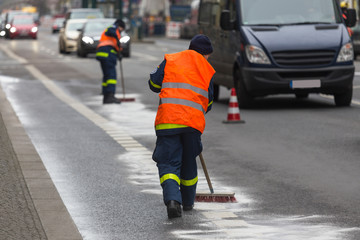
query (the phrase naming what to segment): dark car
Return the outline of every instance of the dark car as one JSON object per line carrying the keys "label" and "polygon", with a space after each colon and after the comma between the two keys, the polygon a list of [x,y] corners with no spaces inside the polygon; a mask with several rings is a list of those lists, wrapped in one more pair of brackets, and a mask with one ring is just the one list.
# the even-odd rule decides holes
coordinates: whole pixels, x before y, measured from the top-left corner
{"label": "dark car", "polygon": [[275,94],[293,94],[298,98],[305,98],[312,93],[320,93],[334,96],[336,106],[349,106],[352,100],[353,82],[355,68],[353,60],[353,45],[346,28],[355,26],[356,16],[356,9],[348,9],[344,19],[338,1],[334,0],[325,1],[303,0],[290,1],[286,0],[243,0],[239,1],[227,0],[220,4],[218,0],[201,0],[198,20],[200,32],[209,36],[213,43],[214,50],[209,61],[216,70],[214,77],[215,91],[214,96],[218,96],[219,85],[230,88],[235,87],[239,105],[241,108],[250,107],[255,102],[255,98]]}
{"label": "dark car", "polygon": [[354,53],[354,58],[356,59],[357,56],[360,55],[360,24],[358,21],[355,26],[352,29],[352,37]]}
{"label": "dark car", "polygon": [[54,33],[59,32],[60,30],[64,25],[65,18],[55,18],[51,28],[53,34]]}
{"label": "dark car", "polygon": [[[110,18],[106,18],[102,19],[91,19],[87,21],[84,25],[82,29],[80,29],[80,34],[78,39],[77,52],[78,56],[82,57],[86,57],[90,53],[95,53],[98,44],[102,33],[105,29],[114,23],[116,19]],[[125,31],[121,31],[121,37],[120,42],[123,49],[122,53],[124,57],[130,57],[130,37]]]}

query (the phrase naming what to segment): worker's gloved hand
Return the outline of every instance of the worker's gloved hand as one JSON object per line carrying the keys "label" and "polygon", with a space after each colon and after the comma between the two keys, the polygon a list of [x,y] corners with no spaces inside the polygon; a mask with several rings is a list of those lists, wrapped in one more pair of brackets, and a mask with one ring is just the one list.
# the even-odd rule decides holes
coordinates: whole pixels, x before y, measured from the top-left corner
{"label": "worker's gloved hand", "polygon": [[117,60],[122,61],[123,56],[122,55],[119,51],[118,58],[119,59]]}

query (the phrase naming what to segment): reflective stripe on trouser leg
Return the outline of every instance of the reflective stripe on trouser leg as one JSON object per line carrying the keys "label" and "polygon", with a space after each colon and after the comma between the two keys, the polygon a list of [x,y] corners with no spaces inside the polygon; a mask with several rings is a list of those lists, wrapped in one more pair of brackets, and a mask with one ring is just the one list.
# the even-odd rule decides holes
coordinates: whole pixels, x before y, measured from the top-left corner
{"label": "reflective stripe on trouser leg", "polygon": [[[116,87],[116,78],[117,80],[116,71],[116,57],[114,60],[112,57],[108,57],[108,58],[101,59],[100,61],[103,74],[103,81],[102,86],[103,94],[110,93],[114,93],[115,95]],[[114,85],[113,80],[115,80],[115,84]]]}
{"label": "reflective stripe on trouser leg", "polygon": [[201,134],[198,130],[193,132],[181,134],[181,138],[183,147],[182,163],[181,172],[181,183],[180,187],[182,196],[182,202],[184,206],[190,206],[194,204],[198,179],[197,170],[197,165],[196,158],[202,151]]}
{"label": "reflective stripe on trouser leg", "polygon": [[163,199],[165,204],[171,200],[179,201],[177,202],[182,203],[182,199],[180,191],[180,173],[182,154],[182,146],[181,141],[179,135],[172,135],[168,136],[157,136],[156,147],[153,154],[153,158],[155,162],[157,162],[158,171],[159,171],[160,182],[163,189]]}

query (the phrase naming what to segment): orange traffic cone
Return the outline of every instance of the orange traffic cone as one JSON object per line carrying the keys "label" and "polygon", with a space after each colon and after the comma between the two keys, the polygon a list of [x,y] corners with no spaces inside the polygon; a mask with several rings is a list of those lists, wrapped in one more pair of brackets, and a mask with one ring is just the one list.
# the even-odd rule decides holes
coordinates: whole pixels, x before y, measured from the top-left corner
{"label": "orange traffic cone", "polygon": [[238,105],[235,88],[232,88],[231,90],[231,94],[229,104],[228,112],[228,116],[226,121],[223,121],[223,123],[245,123],[245,121],[240,119],[242,118],[240,116],[240,111]]}

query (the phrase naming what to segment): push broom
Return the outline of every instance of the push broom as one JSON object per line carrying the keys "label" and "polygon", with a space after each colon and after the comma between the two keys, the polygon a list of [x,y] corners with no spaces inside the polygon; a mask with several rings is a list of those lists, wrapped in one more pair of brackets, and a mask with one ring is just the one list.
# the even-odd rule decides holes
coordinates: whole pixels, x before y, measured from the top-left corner
{"label": "push broom", "polygon": [[122,98],[118,98],[122,101],[126,102],[130,102],[135,101],[135,98],[126,98],[125,95],[125,82],[123,72],[122,61],[119,61],[120,69],[121,78],[122,86],[123,97]]}
{"label": "push broom", "polygon": [[236,198],[234,197],[235,193],[231,192],[227,193],[214,193],[214,191],[211,182],[204,159],[202,153],[200,153],[199,157],[207,182],[209,187],[210,193],[199,193],[197,192],[195,197],[195,201],[200,202],[236,202]]}

